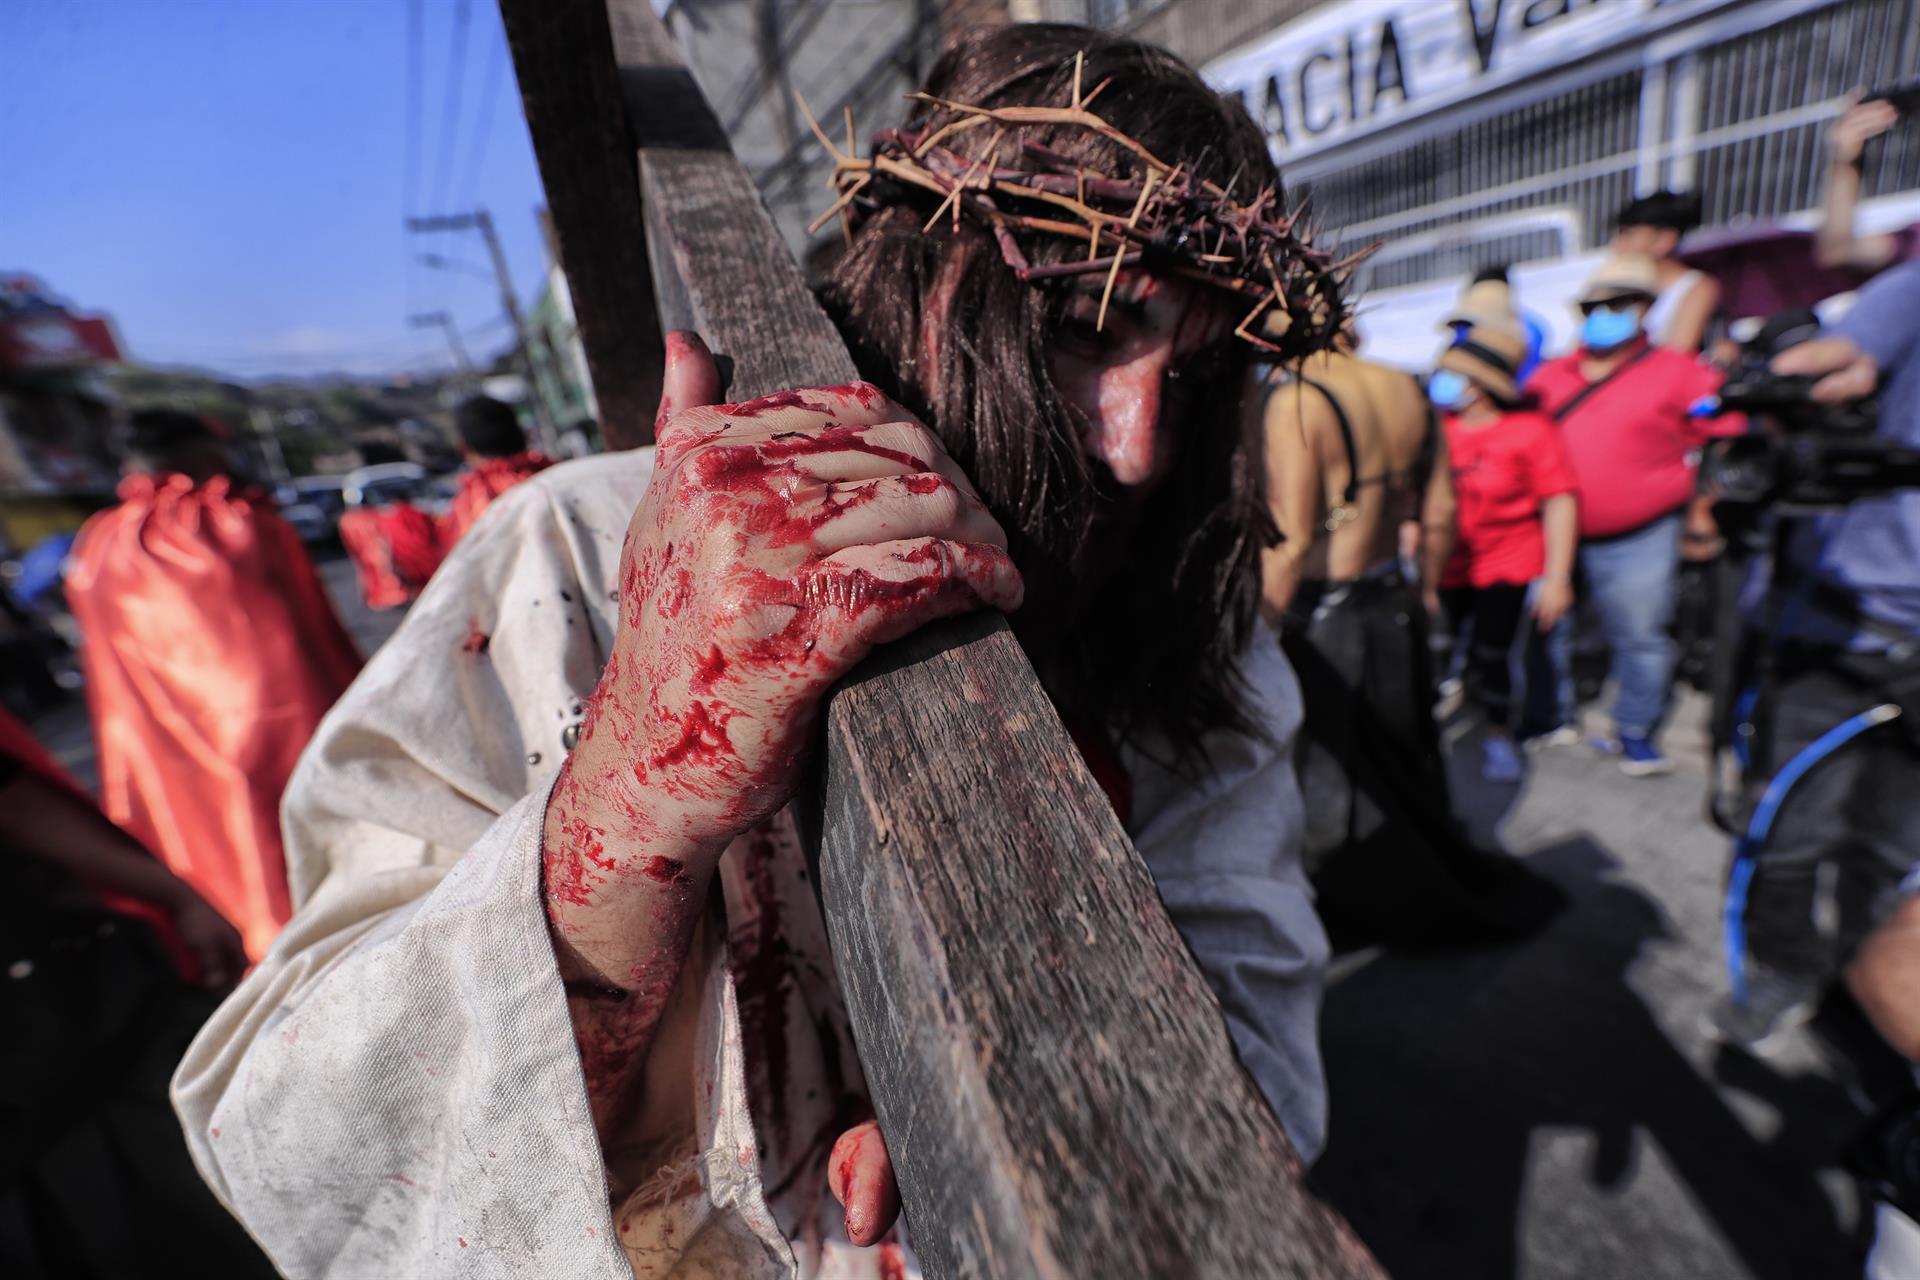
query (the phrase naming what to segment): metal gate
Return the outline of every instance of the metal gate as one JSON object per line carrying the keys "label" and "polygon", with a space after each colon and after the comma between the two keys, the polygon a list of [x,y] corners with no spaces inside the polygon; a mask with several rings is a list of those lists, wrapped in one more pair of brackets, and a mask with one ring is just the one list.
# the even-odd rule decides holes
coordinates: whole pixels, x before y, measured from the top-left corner
{"label": "metal gate", "polygon": [[[1527,263],[1575,255],[1605,243],[1618,209],[1634,195],[1663,187],[1701,190],[1708,223],[1779,219],[1814,207],[1825,167],[1824,130],[1855,87],[1887,85],[1920,77],[1920,0],[1810,0],[1751,5],[1585,67],[1567,69],[1434,120],[1367,138],[1288,167],[1289,185],[1310,199],[1315,217],[1352,244],[1380,242],[1357,284],[1374,291],[1446,280],[1491,262]],[[1868,153],[1864,194],[1869,197],[1920,189],[1920,125],[1907,122]]]}

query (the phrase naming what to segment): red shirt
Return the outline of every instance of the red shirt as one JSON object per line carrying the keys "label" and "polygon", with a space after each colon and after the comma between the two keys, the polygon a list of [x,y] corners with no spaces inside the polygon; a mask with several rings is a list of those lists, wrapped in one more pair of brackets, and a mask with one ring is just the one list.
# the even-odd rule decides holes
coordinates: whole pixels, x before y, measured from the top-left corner
{"label": "red shirt", "polygon": [[1450,414],[1445,419],[1450,462],[1458,501],[1457,542],[1439,585],[1452,587],[1531,582],[1544,570],[1544,538],[1538,511],[1547,498],[1575,491],[1575,480],[1557,429],[1549,419],[1536,412],[1514,412],[1485,427],[1466,427]]}
{"label": "red shirt", "polygon": [[[1682,507],[1695,492],[1695,451],[1710,438],[1739,434],[1747,428],[1744,415],[1730,414],[1710,419],[1689,417],[1688,409],[1697,401],[1718,392],[1725,375],[1691,355],[1658,346],[1623,369],[1558,422],[1576,480],[1582,537],[1607,537],[1632,531]],[[1549,416],[1589,385],[1580,370],[1584,349],[1542,364],[1526,384]]]}

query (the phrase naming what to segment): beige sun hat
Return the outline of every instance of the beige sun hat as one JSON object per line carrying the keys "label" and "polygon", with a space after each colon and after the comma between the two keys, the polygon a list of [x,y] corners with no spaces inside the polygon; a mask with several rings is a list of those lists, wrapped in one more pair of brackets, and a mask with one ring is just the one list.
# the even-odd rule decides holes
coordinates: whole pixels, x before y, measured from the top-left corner
{"label": "beige sun hat", "polygon": [[1617,254],[1606,259],[1589,280],[1578,301],[1581,305],[1610,302],[1625,298],[1644,297],[1650,299],[1658,295],[1660,289],[1656,265],[1651,257],[1637,254]]}
{"label": "beige sun hat", "polygon": [[1527,357],[1528,343],[1524,334],[1504,323],[1473,325],[1459,342],[1445,349],[1438,362],[1439,367],[1460,373],[1504,405],[1513,405],[1522,399],[1515,375]]}
{"label": "beige sun hat", "polygon": [[1503,322],[1516,329],[1521,326],[1509,284],[1502,280],[1481,280],[1469,286],[1462,294],[1453,310],[1442,322],[1443,327]]}

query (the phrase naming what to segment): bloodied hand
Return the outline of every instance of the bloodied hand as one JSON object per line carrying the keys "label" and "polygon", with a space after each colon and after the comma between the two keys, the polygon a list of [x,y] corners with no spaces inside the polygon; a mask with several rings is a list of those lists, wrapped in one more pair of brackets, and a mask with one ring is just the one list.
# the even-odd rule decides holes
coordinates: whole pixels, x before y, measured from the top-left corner
{"label": "bloodied hand", "polygon": [[671,872],[658,861],[717,855],[731,839],[783,805],[791,794],[811,725],[826,691],[877,644],[898,638],[937,618],[989,605],[1011,610],[1020,604],[1021,582],[1005,551],[1005,536],[930,431],[868,384],[787,392],[736,405],[707,405],[716,383],[711,358],[696,337],[673,335],[654,478],[630,525],[621,562],[618,634],[556,804],[573,805],[580,789],[592,792],[595,812],[577,842],[579,858],[549,865],[549,894],[586,900],[636,875],[656,880]]}

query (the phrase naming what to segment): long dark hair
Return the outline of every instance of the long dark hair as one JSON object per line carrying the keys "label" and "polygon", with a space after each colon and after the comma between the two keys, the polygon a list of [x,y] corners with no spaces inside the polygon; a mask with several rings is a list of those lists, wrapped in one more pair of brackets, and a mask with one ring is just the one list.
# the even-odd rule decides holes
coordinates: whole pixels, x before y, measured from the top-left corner
{"label": "long dark hair", "polygon": [[[1081,433],[1052,373],[1048,354],[1071,301],[1067,287],[1023,283],[1004,262],[991,233],[967,219],[922,230],[936,200],[904,187],[886,191],[866,211],[824,294],[863,371],[936,430],[1007,531],[1029,591],[1015,626],[1062,713],[1137,746],[1158,739],[1182,766],[1197,763],[1201,734],[1218,726],[1259,733],[1244,712],[1239,659],[1257,619],[1259,549],[1274,538],[1264,499],[1261,444],[1240,411],[1251,347],[1232,339],[1210,350],[1206,368],[1185,371],[1209,380],[1181,424],[1178,456],[1167,475],[1126,519],[1123,560],[1111,555],[1115,497],[1079,445]],[[941,57],[925,84],[928,95],[978,107],[1069,104],[1078,54],[1083,92],[1107,81],[1092,109],[1162,159],[1247,196],[1279,180],[1260,133],[1243,109],[1208,88],[1191,69],[1163,50],[1075,25],[1023,24],[971,34]],[[1134,154],[1090,130],[1060,125],[1026,126],[1007,140],[1039,142],[1109,177],[1139,177]],[[1085,255],[1085,244],[1025,235],[1020,248],[1035,266]],[[937,288],[952,295],[931,370],[921,327]],[[939,125],[951,112],[919,102],[906,126]],[[981,129],[951,144],[985,149]]]}

